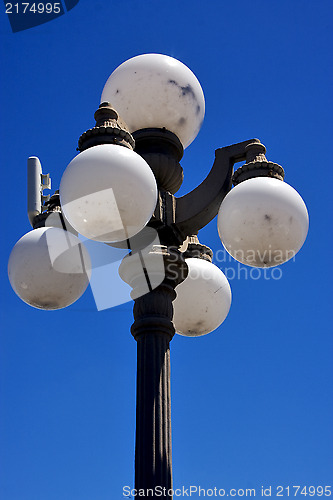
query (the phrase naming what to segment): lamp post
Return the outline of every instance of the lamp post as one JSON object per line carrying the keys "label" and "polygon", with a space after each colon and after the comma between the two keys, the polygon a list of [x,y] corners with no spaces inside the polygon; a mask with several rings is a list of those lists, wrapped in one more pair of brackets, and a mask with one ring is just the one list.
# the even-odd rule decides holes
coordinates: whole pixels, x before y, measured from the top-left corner
{"label": "lamp post", "polygon": [[[189,145],[198,133],[204,116],[204,97],[198,80],[186,66],[170,57],[156,54],[145,54],[126,61],[113,72],[103,90],[101,104],[95,114],[96,125],[82,134],[77,145],[79,153],[69,164],[62,177],[60,191],[47,200],[43,197],[43,190],[50,187],[49,178],[43,174],[37,157],[28,160],[28,204],[29,218],[34,229],[15,245],[9,261],[9,277],[15,292],[26,302],[35,307],[50,309],[65,307],[81,296],[89,281],[91,264],[88,254],[77,235],[130,250],[119,266],[119,274],[132,288],[131,295],[134,301],[134,321],[131,331],[137,343],[137,398],[136,421],[135,488],[147,493],[163,487],[166,498],[172,498],[170,371],[170,342],[176,332],[186,336],[204,335],[216,329],[227,316],[231,302],[230,286],[222,271],[212,264],[212,251],[198,240],[197,233],[218,214],[218,230],[225,249],[239,262],[256,267],[271,267],[287,261],[302,247],[308,230],[308,216],[304,202],[295,190],[283,182],[284,174],[283,168],[265,158],[265,148],[258,139],[252,139],[216,150],[214,165],[206,178],[196,189],[181,197],[174,196],[184,179],[180,162],[185,147]],[[233,173],[233,166],[238,162],[246,163]]]}

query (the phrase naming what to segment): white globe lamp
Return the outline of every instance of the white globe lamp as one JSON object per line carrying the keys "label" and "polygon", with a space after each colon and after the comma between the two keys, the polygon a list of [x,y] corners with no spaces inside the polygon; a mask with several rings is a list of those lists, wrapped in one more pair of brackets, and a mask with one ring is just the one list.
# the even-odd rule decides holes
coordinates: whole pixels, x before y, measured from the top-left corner
{"label": "white globe lamp", "polygon": [[62,177],[60,187],[60,198],[62,209],[66,218],[76,231],[89,239],[109,243],[122,241],[130,238],[139,232],[149,221],[154,211],[157,200],[157,188],[154,176],[147,162],[133,151],[125,147],[114,144],[101,144],[90,148],[78,154],[69,164]]}
{"label": "white globe lamp", "polygon": [[195,337],[207,334],[219,327],[227,317],[231,304],[231,291],[229,283],[225,275],[218,267],[204,259],[196,258],[189,258],[185,260],[188,266],[189,273],[186,279],[176,287],[177,296],[173,303],[174,311],[174,318],[173,320],[176,332],[181,335],[189,337]]}
{"label": "white globe lamp", "polygon": [[84,292],[88,285],[91,272],[91,266],[90,257],[83,243],[74,235],[62,229],[53,227],[43,227],[31,231],[23,236],[16,244],[11,252],[8,264],[8,274],[11,285],[16,294],[26,303],[36,308],[50,310],[65,308],[75,302]]}
{"label": "white globe lamp", "polygon": [[150,128],[165,128],[175,134],[181,142],[185,149],[196,137],[201,127],[205,111],[205,104],[204,95],[200,84],[196,77],[189,68],[179,61],[171,57],[160,54],[144,54],[131,58],[115,69],[107,81],[102,92],[101,102],[110,102],[125,121],[131,133],[141,129]]}
{"label": "white globe lamp", "polygon": [[243,181],[231,190],[224,199],[218,212],[218,230],[222,243],[231,256],[241,263],[251,266],[260,268],[277,266],[293,258],[303,245],[307,235],[309,223],[308,213],[304,202],[296,190],[284,182],[276,178],[256,177]]}

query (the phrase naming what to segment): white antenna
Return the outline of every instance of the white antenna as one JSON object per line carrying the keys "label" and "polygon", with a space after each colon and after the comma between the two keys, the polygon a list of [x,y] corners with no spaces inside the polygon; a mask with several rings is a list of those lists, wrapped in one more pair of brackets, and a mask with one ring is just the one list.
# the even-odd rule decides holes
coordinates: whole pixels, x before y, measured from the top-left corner
{"label": "white antenna", "polygon": [[51,195],[43,196],[43,189],[51,189],[51,179],[49,174],[43,174],[40,161],[38,157],[29,157],[27,167],[27,205],[28,215],[30,223],[33,228],[33,222],[36,216],[42,212],[42,208],[45,202],[49,200],[50,196]]}

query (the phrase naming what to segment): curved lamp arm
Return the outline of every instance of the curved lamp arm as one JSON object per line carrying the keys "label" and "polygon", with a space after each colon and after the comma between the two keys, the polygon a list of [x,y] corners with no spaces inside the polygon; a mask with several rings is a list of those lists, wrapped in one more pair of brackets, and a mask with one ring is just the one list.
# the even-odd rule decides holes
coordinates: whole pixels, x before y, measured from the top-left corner
{"label": "curved lamp arm", "polygon": [[186,237],[189,235],[195,234],[212,220],[217,214],[222,201],[231,188],[232,182],[233,164],[246,159],[246,149],[249,144],[260,143],[259,139],[252,139],[215,150],[215,160],[211,170],[205,180],[196,188],[187,194],[179,198],[175,198],[176,206],[175,225],[180,233]]}

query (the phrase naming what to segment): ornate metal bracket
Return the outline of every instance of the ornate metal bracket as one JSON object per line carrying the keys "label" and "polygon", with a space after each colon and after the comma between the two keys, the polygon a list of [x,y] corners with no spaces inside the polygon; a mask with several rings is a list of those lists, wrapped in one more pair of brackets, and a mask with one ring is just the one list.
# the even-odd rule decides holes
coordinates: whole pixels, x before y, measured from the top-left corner
{"label": "ornate metal bracket", "polygon": [[202,228],[208,224],[217,214],[222,201],[231,188],[232,184],[232,177],[233,165],[237,162],[246,160],[246,147],[252,143],[260,143],[259,139],[253,139],[215,150],[215,160],[212,168],[205,180],[199,186],[189,193],[179,198],[176,198],[176,216],[175,225],[179,232],[184,235],[184,239],[188,236],[195,234]]}

